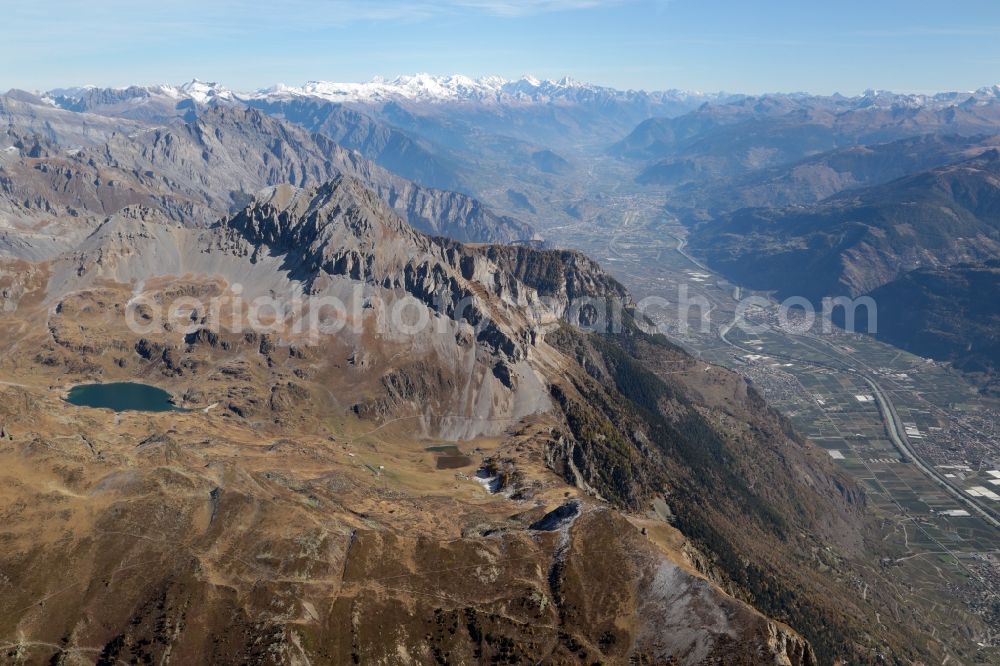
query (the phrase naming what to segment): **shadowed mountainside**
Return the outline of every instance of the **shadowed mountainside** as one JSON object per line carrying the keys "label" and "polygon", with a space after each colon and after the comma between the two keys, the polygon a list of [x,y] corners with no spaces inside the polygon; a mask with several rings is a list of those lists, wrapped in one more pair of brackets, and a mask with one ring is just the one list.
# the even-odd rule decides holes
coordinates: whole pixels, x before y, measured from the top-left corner
{"label": "shadowed mountainside", "polygon": [[1000,152],[994,149],[968,160],[898,179],[882,185],[847,191],[808,207],[762,208],[743,209],[702,225],[693,232],[691,244],[715,268],[743,284],[760,289],[773,289],[782,295],[800,295],[818,301],[822,296],[859,295],[873,290],[911,269],[990,259],[1000,253]]}
{"label": "shadowed mountainside", "polygon": [[905,273],[896,279],[876,289],[870,294],[878,304],[878,337],[918,355],[951,362],[961,370],[977,375],[994,376],[1000,367],[1000,261],[993,260],[982,264],[961,264],[947,267],[919,269]]}

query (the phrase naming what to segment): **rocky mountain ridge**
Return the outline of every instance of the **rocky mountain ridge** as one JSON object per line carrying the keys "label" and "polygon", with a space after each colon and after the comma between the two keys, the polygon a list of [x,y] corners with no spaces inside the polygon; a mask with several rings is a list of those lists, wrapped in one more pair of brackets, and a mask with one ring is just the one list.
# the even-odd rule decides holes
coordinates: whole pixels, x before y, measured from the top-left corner
{"label": "rocky mountain ridge", "polygon": [[[217,87],[198,84],[185,93],[93,93],[91,103],[113,114],[169,113],[169,126],[118,136],[80,150],[8,131],[3,157],[7,236],[20,259],[1,260],[0,419],[8,438],[1,452],[8,529],[0,569],[19,586],[0,603],[4,657],[34,663],[86,659],[186,663],[208,655],[218,663],[465,662],[816,664],[938,662],[953,655],[899,588],[861,585],[901,552],[887,541],[864,494],[821,450],[802,438],[740,376],[697,360],[650,329],[633,308],[627,291],[595,262],[575,252],[477,242],[467,229],[517,228],[464,195],[432,192],[397,178],[325,137],[235,103]],[[383,156],[428,145],[503,146],[556,173],[575,166],[527,138],[557,134],[570,146],[584,136],[595,142],[649,108],[642,103],[602,116],[569,104],[510,106],[386,102],[352,116],[328,100],[302,107],[303,121],[369,128],[350,139]],[[64,403],[65,384],[135,380],[168,389],[186,412],[114,414]],[[991,205],[942,176],[934,195],[961,194],[962,206]],[[258,299],[268,305],[254,326],[243,326]],[[52,109],[60,118],[86,120],[88,111]],[[46,233],[63,244],[26,246]],[[312,338],[309,317],[329,328]],[[63,235],[65,221],[77,222],[76,237]]]}
{"label": "rocky mountain ridge", "polygon": [[[318,184],[344,173],[363,180],[418,229],[467,241],[501,241],[530,240],[536,236],[529,226],[511,218],[495,215],[480,202],[462,194],[424,188],[391,173],[326,138],[249,109],[222,107],[205,111],[194,122],[146,130],[130,135],[113,133],[104,144],[73,150],[48,150],[44,154],[33,148],[6,152],[0,162],[0,214],[5,214],[7,228],[33,228],[26,238],[34,243],[39,257],[59,246],[59,239],[70,241],[98,219],[132,203],[158,207],[172,218],[193,225],[208,225],[249,200],[258,189],[279,183]],[[52,228],[39,238],[38,229]]]}

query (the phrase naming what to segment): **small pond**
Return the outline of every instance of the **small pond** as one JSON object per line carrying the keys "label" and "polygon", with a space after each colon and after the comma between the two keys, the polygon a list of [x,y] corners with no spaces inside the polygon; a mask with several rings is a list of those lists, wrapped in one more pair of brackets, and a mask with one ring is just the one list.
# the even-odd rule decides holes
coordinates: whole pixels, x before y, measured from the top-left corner
{"label": "small pond", "polygon": [[469,466],[473,462],[470,457],[462,453],[460,449],[454,445],[439,445],[426,448],[426,450],[434,453],[436,461],[436,469],[457,469]]}
{"label": "small pond", "polygon": [[171,403],[172,397],[168,392],[153,386],[129,382],[115,383],[87,384],[75,386],[68,393],[66,401],[74,405],[97,408],[105,408],[117,411],[141,411],[152,412],[187,411]]}

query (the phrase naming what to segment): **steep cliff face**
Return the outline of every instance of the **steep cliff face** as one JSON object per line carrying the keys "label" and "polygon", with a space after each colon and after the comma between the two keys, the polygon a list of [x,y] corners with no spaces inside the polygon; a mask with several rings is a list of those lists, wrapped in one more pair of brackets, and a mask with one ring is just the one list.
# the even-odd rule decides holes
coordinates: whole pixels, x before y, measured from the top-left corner
{"label": "steep cliff face", "polygon": [[[576,309],[581,301],[607,312],[620,311],[629,300],[623,287],[586,257],[576,252],[539,250],[522,247],[467,245],[418,233],[393,214],[386,204],[355,180],[343,176],[316,189],[299,190],[285,186],[265,191],[253,205],[218,226],[223,232],[236,232],[250,245],[252,260],[264,254],[281,255],[290,274],[314,291],[335,275],[390,289],[401,289],[445,317],[468,320],[481,336],[487,330],[506,339],[493,341],[517,359],[525,357],[525,344],[540,328],[567,317],[587,317]],[[489,314],[498,304],[507,310],[503,315]],[[599,323],[609,329],[613,323],[604,315]]]}
{"label": "steep cliff face", "polygon": [[346,148],[357,151],[380,166],[426,187],[462,191],[464,185],[454,166],[404,132],[357,110],[346,106],[315,98],[271,99],[260,98],[247,101],[248,105],[271,115],[302,126],[310,131],[324,135]]}
{"label": "steep cliff face", "polygon": [[93,114],[80,114],[54,107],[32,93],[16,90],[12,90],[0,96],[0,125],[5,127],[12,126],[26,133],[39,135],[45,140],[59,144],[68,149],[83,146],[100,145],[115,133],[130,133],[145,128],[142,123],[122,118],[114,118]]}
{"label": "steep cliff face", "polygon": [[[375,358],[405,355],[410,364],[402,368],[356,368],[360,388],[354,411],[390,417],[419,416],[423,433],[451,439],[501,431],[516,419],[548,408],[549,398],[544,385],[544,368],[558,363],[541,344],[546,328],[575,313],[574,304],[583,297],[620,294],[620,288],[589,291],[580,285],[613,283],[582,257],[568,253],[560,255],[565,263],[555,274],[560,286],[542,293],[498,264],[496,251],[423,235],[402,221],[385,202],[355,179],[342,176],[318,188],[302,189],[282,185],[265,191],[245,209],[208,229],[188,228],[169,221],[152,209],[132,206],[106,220],[74,250],[52,262],[47,300],[53,305],[82,286],[95,287],[105,281],[142,286],[170,276],[190,275],[217,282],[228,300],[280,297],[278,312],[281,334],[288,344],[317,344],[359,350]],[[336,302],[336,335],[318,334],[330,312],[320,310]],[[434,368],[435,382],[414,381],[420,369]],[[304,308],[296,320],[294,307]]]}
{"label": "steep cliff face", "polygon": [[[841,580],[864,577],[870,552],[876,549],[863,491],[811,444],[801,439],[738,374],[706,366],[658,336],[647,335],[632,324],[617,335],[596,336],[565,327],[546,335],[546,341],[576,362],[570,381],[549,389],[565,424],[552,437],[547,449],[548,465],[569,483],[616,506],[635,510],[652,505],[705,553],[697,566],[734,594],[803,633],[824,663],[840,659],[865,663],[883,649],[903,660],[919,655],[914,617],[883,629],[873,638],[874,609]],[[815,553],[831,555],[827,565],[837,572],[831,578],[816,575]],[[894,605],[890,595],[878,602]]]}
{"label": "steep cliff face", "polygon": [[537,290],[541,295],[562,297],[567,300],[583,297],[610,297],[627,304],[629,297],[624,287],[603,270],[598,264],[581,253],[562,250],[543,250],[514,246],[493,246],[486,249],[486,255],[504,271]]}

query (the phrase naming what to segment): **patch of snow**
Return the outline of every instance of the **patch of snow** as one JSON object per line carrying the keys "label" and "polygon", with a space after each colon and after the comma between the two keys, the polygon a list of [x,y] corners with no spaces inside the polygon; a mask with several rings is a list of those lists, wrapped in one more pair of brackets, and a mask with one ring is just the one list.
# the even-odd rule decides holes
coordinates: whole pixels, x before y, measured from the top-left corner
{"label": "patch of snow", "polygon": [[494,494],[500,491],[500,480],[498,476],[489,476],[487,472],[482,468],[475,473],[474,480],[485,488],[488,493]]}
{"label": "patch of snow", "polygon": [[512,81],[499,76],[486,76],[475,78],[462,75],[437,76],[425,73],[388,78],[376,77],[367,82],[355,83],[324,81],[311,81],[297,88],[281,84],[259,90],[248,96],[252,99],[315,97],[342,103],[379,103],[393,100],[436,103],[441,102],[472,102],[484,104],[515,103],[544,103],[566,99],[571,100],[578,95],[592,98],[598,96],[613,99],[632,99],[644,97],[659,101],[705,96],[699,93],[672,91],[649,93],[629,90],[623,91],[580,82],[567,77],[554,81],[525,76]]}
{"label": "patch of snow", "polygon": [[215,82],[204,82],[197,79],[191,79],[193,80],[180,86],[178,90],[182,95],[190,98],[200,104],[206,104],[214,100],[231,101],[235,98],[233,92]]}

